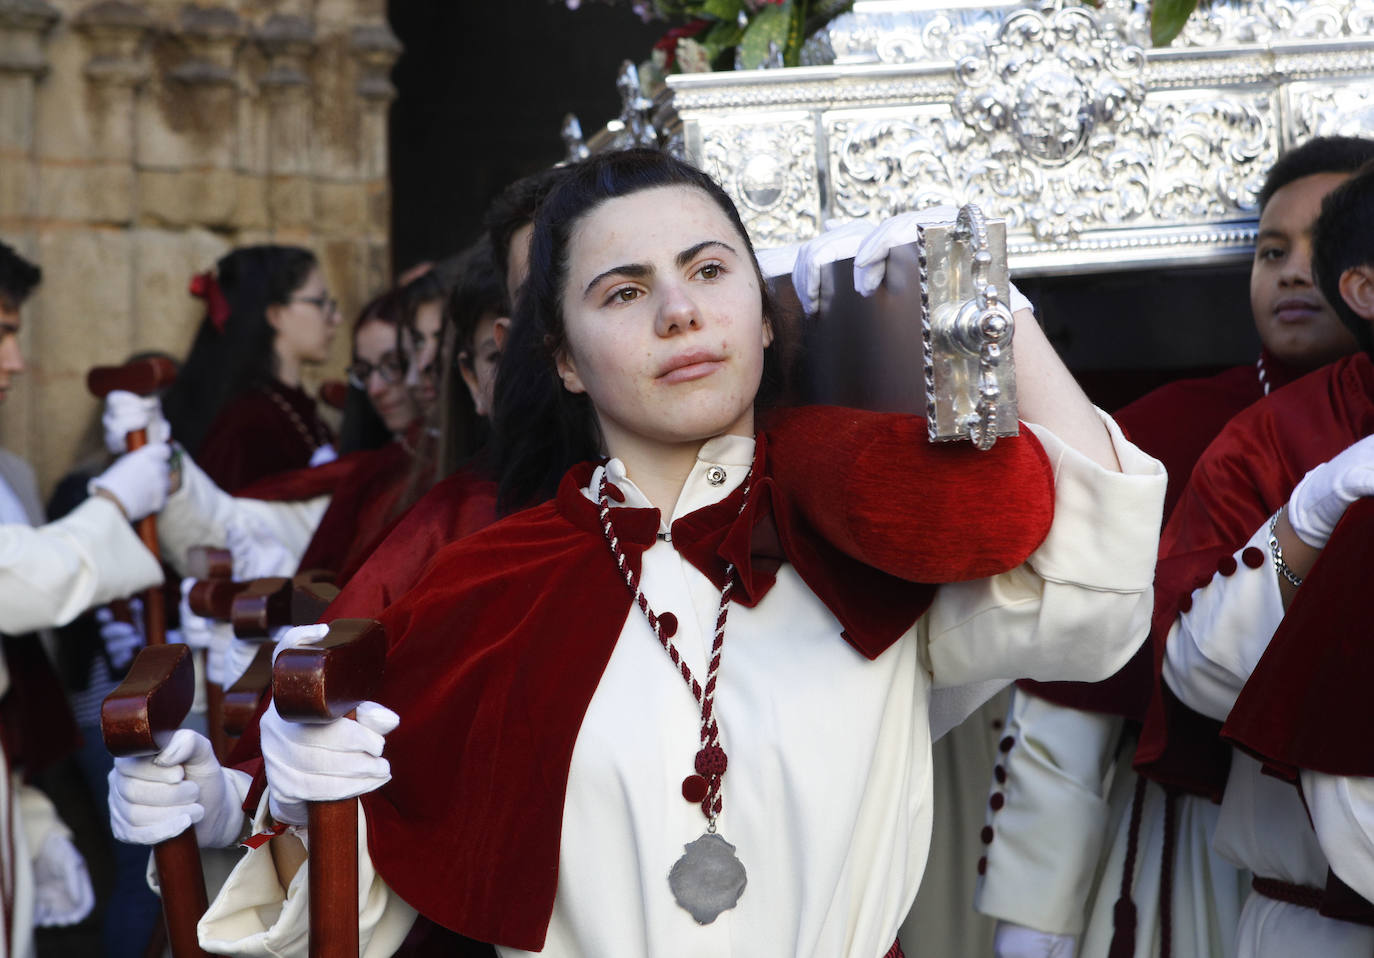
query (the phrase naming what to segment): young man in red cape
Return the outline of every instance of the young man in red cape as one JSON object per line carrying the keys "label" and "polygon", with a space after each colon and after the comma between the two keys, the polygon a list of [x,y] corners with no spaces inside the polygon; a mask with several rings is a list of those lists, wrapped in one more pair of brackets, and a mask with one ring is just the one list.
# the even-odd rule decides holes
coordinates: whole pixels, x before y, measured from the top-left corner
{"label": "young man in red cape", "polygon": [[[1302,949],[1325,955],[1367,955],[1374,946],[1374,847],[1370,835],[1370,781],[1363,682],[1367,675],[1367,615],[1360,600],[1370,508],[1362,499],[1374,492],[1374,334],[1374,172],[1368,167],[1328,196],[1315,230],[1315,273],[1364,351],[1310,375],[1237,417],[1202,458],[1163,538],[1155,635],[1168,637],[1160,650],[1163,686],[1153,702],[1137,761],[1156,774],[1183,777],[1209,771],[1223,801],[1215,842],[1220,853],[1254,872],[1253,889],[1241,916],[1240,955],[1290,954]],[[1194,763],[1198,716],[1225,724],[1223,737],[1241,747],[1225,765]]]}
{"label": "young man in red cape", "polygon": [[[1230,864],[1208,851],[1217,816],[1208,794],[1199,802],[1179,782],[1166,780],[1167,787],[1131,774],[1129,762],[1152,692],[1153,657],[1147,645],[1122,672],[1102,684],[1020,682],[992,788],[1005,802],[988,816],[977,909],[999,919],[995,949],[1004,958],[1051,955],[1056,947],[1078,944],[1085,955],[1150,956],[1168,939],[1175,956],[1205,956],[1233,950],[1233,931],[1246,889]],[[1250,276],[1251,309],[1262,346],[1259,361],[1206,378],[1169,383],[1117,412],[1114,417],[1135,443],[1162,460],[1170,473],[1164,515],[1167,522],[1205,448],[1238,412],[1311,371],[1358,348],[1355,339],[1317,289],[1310,269],[1310,233],[1323,197],[1374,155],[1374,139],[1324,136],[1285,153],[1271,169],[1260,192],[1260,231]]]}

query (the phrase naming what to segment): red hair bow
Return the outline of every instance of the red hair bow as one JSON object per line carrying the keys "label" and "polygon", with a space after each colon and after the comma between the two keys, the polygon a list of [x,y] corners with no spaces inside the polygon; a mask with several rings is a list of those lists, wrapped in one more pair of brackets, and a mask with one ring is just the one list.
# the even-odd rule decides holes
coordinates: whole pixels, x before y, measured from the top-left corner
{"label": "red hair bow", "polygon": [[189,285],[190,294],[205,301],[208,316],[218,332],[222,333],[231,313],[231,308],[221,288],[213,271],[207,271],[193,276]]}

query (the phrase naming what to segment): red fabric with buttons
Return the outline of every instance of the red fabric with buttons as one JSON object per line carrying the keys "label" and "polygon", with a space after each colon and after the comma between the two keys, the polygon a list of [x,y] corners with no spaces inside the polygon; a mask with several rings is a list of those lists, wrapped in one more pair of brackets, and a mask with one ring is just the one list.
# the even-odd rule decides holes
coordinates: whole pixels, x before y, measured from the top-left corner
{"label": "red fabric with buttons", "polygon": [[[1265,396],[1255,365],[1247,363],[1210,377],[1182,380],[1162,386],[1119,410],[1113,416],[1131,441],[1164,464],[1168,477],[1163,516],[1166,523],[1185,488],[1194,466],[1212,440],[1235,415]],[[1018,686],[1044,699],[1065,706],[1098,713],[1123,716],[1137,721],[1143,720],[1153,690],[1151,646],[1146,642],[1119,672],[1100,683],[1019,681]],[[1265,352],[1262,360],[1272,389],[1297,379],[1296,372]]]}
{"label": "red fabric with buttons", "polygon": [[[1168,631],[1193,590],[1210,580],[1220,561],[1240,548],[1287,499],[1302,475],[1374,430],[1374,362],[1363,353],[1337,361],[1300,379],[1237,415],[1204,454],[1165,529],[1156,574],[1156,599],[1152,638],[1155,686],[1136,756],[1136,768],[1153,779],[1219,800],[1229,767],[1229,747],[1219,739],[1220,725],[1183,707],[1159,678]],[[1323,694],[1320,689],[1303,690],[1290,679],[1280,684],[1286,696]],[[1264,566],[1252,572],[1247,565],[1246,574],[1269,574]]]}
{"label": "red fabric with buttons", "polygon": [[[470,938],[528,950],[541,949],[554,901],[567,774],[581,720],[630,610],[631,597],[602,539],[596,507],[580,493],[593,468],[587,463],[567,474],[555,501],[520,513],[441,551],[418,586],[382,617],[393,643],[380,700],[402,715],[385,748],[395,778],[364,798],[373,860],[390,887],[427,917]],[[757,445],[755,490],[743,514],[737,493],[673,524],[673,545],[707,576],[719,581],[728,560],[739,570],[735,599],[749,606],[764,598],[782,561],[788,561],[835,615],[858,651],[876,658],[928,608],[938,582],[990,575],[1020,565],[1043,539],[1052,518],[1053,486],[1048,460],[1032,435],[1000,440],[988,454],[960,445],[931,445],[922,420],[816,407],[782,415]],[[657,510],[623,509],[616,514],[616,531],[632,567],[653,542],[659,525]],[[1015,501],[1016,510],[969,510],[968,502]]]}
{"label": "red fabric with buttons", "polygon": [[1368,682],[1374,671],[1374,645],[1371,641],[1371,607],[1368,601],[1370,568],[1374,568],[1374,499],[1362,499],[1349,508],[1295,596],[1271,642],[1241,692],[1222,730],[1222,736],[1259,757],[1270,770],[1296,780],[1299,768],[1340,776],[1374,776],[1374,750],[1369,743]]}

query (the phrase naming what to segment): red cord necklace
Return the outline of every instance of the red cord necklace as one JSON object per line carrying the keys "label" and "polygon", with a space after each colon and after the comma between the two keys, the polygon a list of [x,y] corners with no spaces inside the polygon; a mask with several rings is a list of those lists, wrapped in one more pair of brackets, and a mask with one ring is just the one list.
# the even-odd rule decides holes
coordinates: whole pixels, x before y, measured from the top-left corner
{"label": "red cord necklace", "polygon": [[[746,872],[732,845],[717,833],[717,820],[722,808],[721,783],[728,764],[726,753],[719,743],[719,728],[714,715],[714,700],[731,594],[734,586],[734,565],[727,564],[705,684],[699,683],[671,640],[677,629],[677,618],[670,613],[659,616],[650,606],[615,534],[607,489],[609,484],[604,467],[597,490],[603,533],[625,581],[655,635],[696,700],[700,710],[700,747],[695,756],[695,773],[683,780],[682,793],[687,800],[699,804],[708,822],[706,833],[684,847],[685,853],[672,867],[668,879],[676,901],[700,924],[711,924],[721,912],[735,906],[746,885]],[[740,511],[747,505],[753,468],[745,479]]]}

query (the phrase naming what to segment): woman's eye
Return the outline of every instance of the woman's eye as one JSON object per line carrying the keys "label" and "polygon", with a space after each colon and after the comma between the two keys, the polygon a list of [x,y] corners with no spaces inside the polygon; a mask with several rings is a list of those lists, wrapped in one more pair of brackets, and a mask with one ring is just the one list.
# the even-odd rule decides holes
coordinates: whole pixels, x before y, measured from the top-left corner
{"label": "woman's eye", "polygon": [[699,274],[703,279],[712,280],[719,277],[723,271],[720,264],[712,263],[706,263],[698,270]]}
{"label": "woman's eye", "polygon": [[1268,247],[1261,249],[1258,253],[1258,259],[1266,261],[1271,261],[1276,260],[1282,257],[1284,252],[1281,248],[1275,247]]}
{"label": "woman's eye", "polygon": [[635,287],[623,287],[612,292],[612,299],[617,302],[631,302],[638,298],[639,292]]}

